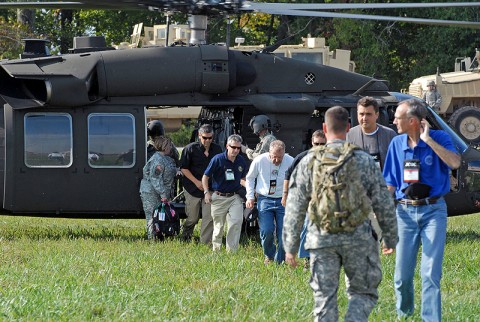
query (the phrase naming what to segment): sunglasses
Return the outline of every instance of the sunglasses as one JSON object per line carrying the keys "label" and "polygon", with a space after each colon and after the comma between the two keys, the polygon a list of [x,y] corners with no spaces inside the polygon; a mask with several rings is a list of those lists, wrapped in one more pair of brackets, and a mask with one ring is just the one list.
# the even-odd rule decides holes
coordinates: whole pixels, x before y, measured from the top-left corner
{"label": "sunglasses", "polygon": [[325,143],[321,143],[315,142],[313,144],[314,146],[325,145]]}
{"label": "sunglasses", "polygon": [[229,145],[229,147],[235,150],[239,150],[242,148],[240,147]]}
{"label": "sunglasses", "polygon": [[212,140],[213,138],[213,136],[208,137],[204,136],[200,136],[203,138],[201,139],[208,140]]}

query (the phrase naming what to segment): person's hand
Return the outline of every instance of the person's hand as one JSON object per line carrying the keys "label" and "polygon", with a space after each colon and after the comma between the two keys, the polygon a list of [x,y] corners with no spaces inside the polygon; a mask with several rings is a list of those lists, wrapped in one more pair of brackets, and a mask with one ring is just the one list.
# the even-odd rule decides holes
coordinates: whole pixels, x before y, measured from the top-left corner
{"label": "person's hand", "polygon": [[420,139],[426,143],[430,138],[429,129],[430,131],[430,126],[428,122],[424,119],[422,119],[422,121],[420,123]]}
{"label": "person's hand", "polygon": [[384,255],[388,255],[393,254],[395,249],[391,248],[382,248],[382,254]]}
{"label": "person's hand", "polygon": [[296,254],[288,253],[287,251],[285,258],[285,262],[293,268],[296,268],[298,264],[296,258]]}
{"label": "person's hand", "polygon": [[210,204],[212,200],[211,198],[211,194],[208,190],[208,192],[206,192],[204,198],[205,198],[205,202],[206,204]]}
{"label": "person's hand", "polygon": [[195,183],[196,187],[201,191],[205,191],[204,190],[202,183],[202,182],[197,180]]}
{"label": "person's hand", "polygon": [[254,200],[252,199],[248,199],[246,202],[245,206],[247,207],[245,208],[253,208],[254,206]]}
{"label": "person's hand", "polygon": [[286,207],[286,204],[287,194],[284,193],[282,196],[281,203],[283,207]]}

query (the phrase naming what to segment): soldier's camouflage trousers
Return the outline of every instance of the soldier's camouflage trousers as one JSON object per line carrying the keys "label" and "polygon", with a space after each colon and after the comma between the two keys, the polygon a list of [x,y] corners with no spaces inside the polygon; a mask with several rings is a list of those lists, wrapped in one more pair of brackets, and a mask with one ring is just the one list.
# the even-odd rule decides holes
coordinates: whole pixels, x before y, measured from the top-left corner
{"label": "soldier's camouflage trousers", "polygon": [[346,276],[347,284],[347,292],[349,301],[345,321],[368,321],[368,317],[378,299],[378,294],[377,289],[382,278],[379,254],[377,243],[373,237],[367,240],[357,240],[347,245],[310,250],[311,262],[311,274],[310,284],[314,293],[315,306],[314,311],[315,321],[339,321],[338,315],[337,294],[339,280],[340,268],[343,265]]}

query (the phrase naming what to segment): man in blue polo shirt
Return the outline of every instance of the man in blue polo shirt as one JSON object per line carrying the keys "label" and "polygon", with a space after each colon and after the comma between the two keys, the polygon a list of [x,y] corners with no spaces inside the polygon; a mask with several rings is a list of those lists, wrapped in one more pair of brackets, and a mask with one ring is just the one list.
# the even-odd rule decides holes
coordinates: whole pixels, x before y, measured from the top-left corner
{"label": "man in blue polo shirt", "polygon": [[[221,249],[225,220],[228,226],[226,240],[226,247],[227,251],[235,252],[238,248],[243,219],[243,198],[237,193],[245,184],[245,178],[247,171],[247,166],[246,162],[240,154],[242,139],[239,135],[234,134],[228,138],[225,152],[214,156],[210,162],[202,178],[202,183],[207,204],[211,203],[211,213],[214,227],[212,239],[212,245],[214,251]],[[209,188],[209,178],[213,180]]]}
{"label": "man in blue polo shirt", "polygon": [[421,267],[422,287],[422,302],[421,315],[423,321],[441,321],[441,304],[440,283],[446,235],[447,209],[443,196],[450,190],[450,170],[460,167],[461,159],[448,134],[444,131],[432,130],[425,119],[427,111],[423,103],[415,99],[409,99],[399,103],[395,113],[394,123],[397,127],[399,135],[392,139],[388,150],[383,172],[388,188],[398,202],[396,209],[397,216],[399,241],[396,248],[396,263],[394,281],[397,300],[397,313],[400,318],[412,315],[414,310],[414,292],[413,279],[420,242],[422,243]]}

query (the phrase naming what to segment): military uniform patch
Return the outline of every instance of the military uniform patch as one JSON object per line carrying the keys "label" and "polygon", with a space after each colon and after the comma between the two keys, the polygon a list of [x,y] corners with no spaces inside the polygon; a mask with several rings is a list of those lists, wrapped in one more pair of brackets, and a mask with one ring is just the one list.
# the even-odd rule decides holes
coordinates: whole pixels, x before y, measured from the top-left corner
{"label": "military uniform patch", "polygon": [[243,172],[243,167],[241,166],[239,166],[238,169],[239,172]]}
{"label": "military uniform patch", "polygon": [[163,169],[162,168],[160,165],[157,165],[155,169],[155,173],[154,171],[155,176],[159,176]]}

